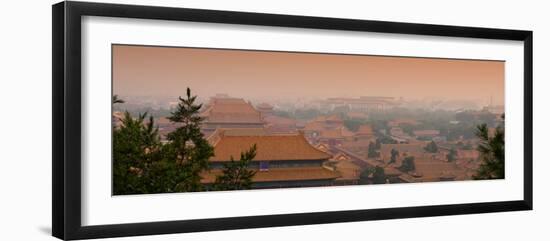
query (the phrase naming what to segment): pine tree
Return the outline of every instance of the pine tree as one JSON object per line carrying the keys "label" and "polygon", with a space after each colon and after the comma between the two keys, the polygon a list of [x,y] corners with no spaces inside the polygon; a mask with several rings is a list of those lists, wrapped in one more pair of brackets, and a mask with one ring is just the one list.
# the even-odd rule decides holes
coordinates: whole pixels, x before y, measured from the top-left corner
{"label": "pine tree", "polygon": [[214,155],[213,148],[204,137],[200,130],[200,126],[203,118],[199,116],[199,111],[202,106],[201,104],[195,104],[197,96],[192,96],[189,88],[187,88],[186,98],[179,97],[179,104],[168,119],[180,126],[166,136],[170,143],[166,148],[166,158],[175,161],[178,166],[176,170],[178,173],[178,184],[175,191],[192,192],[202,190],[201,178],[200,173],[209,169],[208,160]]}
{"label": "pine tree", "polygon": [[451,149],[447,155],[446,156],[448,161],[451,162],[456,160],[457,158],[457,150],[455,148],[451,148]]}
{"label": "pine tree", "polygon": [[370,184],[370,175],[375,172],[373,167],[367,167],[361,172],[359,178],[360,178],[359,183],[362,184]]}
{"label": "pine tree", "polygon": [[396,163],[397,159],[397,158],[399,155],[399,151],[395,150],[396,149],[391,149],[391,158],[389,162],[388,163],[388,164],[395,163]]}
{"label": "pine tree", "polygon": [[428,143],[424,149],[428,152],[431,153],[436,153],[438,152],[438,148],[437,144],[433,141],[429,142],[431,143]]}
{"label": "pine tree", "polygon": [[415,160],[414,156],[409,156],[404,158],[401,166],[400,169],[405,172],[413,171],[416,169],[415,166]]}
{"label": "pine tree", "polygon": [[[504,164],[505,160],[504,129],[502,125],[497,126],[494,135],[491,137],[488,130],[487,124],[478,125],[476,134],[480,140],[477,149],[479,151],[482,162],[477,172],[473,177],[475,179],[500,179],[504,178],[505,174]],[[503,120],[504,116],[502,116]]]}
{"label": "pine tree", "polygon": [[158,128],[154,127],[153,119],[151,116],[148,123],[144,124],[147,113],[141,114],[135,119],[126,111],[123,119],[121,119],[122,123],[121,127],[113,130],[113,192],[115,195],[126,194],[151,193],[153,191],[148,180],[148,169],[151,164],[160,160],[160,140],[158,136]]}
{"label": "pine tree", "polygon": [[385,172],[383,167],[378,166],[376,167],[375,167],[373,175],[373,184],[385,184],[386,182],[386,177]]}
{"label": "pine tree", "polygon": [[224,163],[223,175],[217,176],[214,185],[214,190],[235,190],[250,189],[252,185],[252,178],[256,173],[256,171],[248,169],[250,164],[256,155],[256,145],[254,145],[246,152],[241,153],[240,160],[236,162],[231,155],[230,162]]}
{"label": "pine tree", "polygon": [[368,158],[374,158],[379,157],[379,153],[376,149],[376,144],[374,142],[370,142],[368,148]]}
{"label": "pine tree", "polygon": [[385,184],[386,182],[386,177],[385,172],[383,167],[377,166],[375,167],[367,167],[362,173],[361,171],[359,183],[362,184]]}

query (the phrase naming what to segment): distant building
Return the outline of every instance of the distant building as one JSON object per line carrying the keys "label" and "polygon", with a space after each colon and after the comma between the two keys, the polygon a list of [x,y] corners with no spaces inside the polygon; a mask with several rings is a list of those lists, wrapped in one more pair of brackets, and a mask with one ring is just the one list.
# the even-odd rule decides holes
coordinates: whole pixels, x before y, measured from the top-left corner
{"label": "distant building", "polygon": [[381,158],[384,162],[388,162],[391,158],[391,150],[394,149],[399,152],[398,160],[399,158],[399,160],[403,158],[405,156],[412,156],[419,157],[423,156],[425,151],[424,149],[424,145],[418,144],[381,144],[380,152],[380,156]]}
{"label": "distant building", "polygon": [[373,111],[380,111],[385,110],[391,107],[398,105],[398,101],[394,97],[372,96],[362,96],[358,98],[329,98],[321,102],[321,105],[326,109],[333,110],[340,107],[345,107],[352,111],[366,112]]}
{"label": "distant building", "polygon": [[328,144],[322,143],[318,143],[320,144],[315,145],[315,149],[316,147],[317,149],[327,153],[331,152],[330,151],[330,146],[329,148]]}
{"label": "distant building", "polygon": [[342,175],[334,181],[334,185],[352,185],[359,184],[360,177],[361,171],[361,167],[356,164],[352,162],[351,158],[345,154],[339,153],[329,160],[329,165],[335,168],[335,170],[339,172]]}
{"label": "distant building", "polygon": [[325,132],[325,140],[328,136],[328,138],[336,137],[336,139],[341,138],[335,136],[341,134],[337,134],[331,133],[331,131],[336,132],[342,132],[340,131],[332,131],[334,130],[344,128],[343,121],[338,115],[330,115],[328,116],[320,116],[306,123],[303,129],[306,136],[310,141],[315,142],[319,141],[319,139],[323,132]]}
{"label": "distant building", "polygon": [[268,116],[263,117],[264,125],[266,130],[271,133],[296,133],[297,131],[297,127],[298,123],[296,120],[289,118],[272,115],[268,115]]}
{"label": "distant building", "polygon": [[400,127],[392,127],[390,130],[390,137],[399,143],[407,143],[412,139],[414,139],[411,136],[404,132],[402,128]]}
{"label": "distant building", "polygon": [[[466,151],[458,150],[457,156],[457,160],[452,162],[447,161],[448,150],[442,150],[436,153],[428,153],[424,151],[424,146],[420,144],[382,144],[380,153],[383,160],[386,164],[391,158],[391,150],[393,149],[399,152],[396,162],[392,164],[386,165],[385,172],[391,171],[394,178],[390,178],[392,183],[400,180],[404,182],[427,182],[440,181],[463,180],[471,179],[471,170],[474,170],[476,163],[472,160],[464,160],[468,157],[476,157],[477,153],[471,150]],[[407,172],[401,171],[400,167],[403,163],[404,158],[408,156],[414,157],[415,170]]]}
{"label": "distant building", "polygon": [[207,185],[214,183],[217,176],[222,174],[223,163],[228,161],[232,158],[238,159],[241,153],[246,151],[256,143],[257,149],[257,154],[249,168],[257,171],[253,179],[253,188],[272,188],[295,187],[332,186],[335,179],[340,177],[340,173],[330,168],[323,166],[323,163],[330,159],[331,155],[317,149],[309,144],[302,133],[282,135],[265,134],[260,131],[256,133],[247,132],[243,129],[235,131],[219,129],[207,139],[214,146],[214,155],[210,160],[210,164],[211,170],[203,173],[201,182]]}
{"label": "distant building", "polygon": [[355,133],[354,135],[357,140],[372,140],[375,136],[373,129],[370,125],[364,124],[365,125],[360,125],[358,129]]}
{"label": "distant building", "polygon": [[324,124],[320,122],[307,122],[304,127],[303,130],[305,134],[308,139],[313,140],[319,137],[321,132],[322,131],[326,129]]}
{"label": "distant building", "polygon": [[260,112],[254,108],[251,104],[240,98],[219,98],[213,97],[200,114],[204,119],[202,128],[207,132],[212,132],[218,128],[263,128],[263,123]]}
{"label": "distant building", "polygon": [[322,123],[325,127],[325,128],[329,129],[336,128],[342,126],[344,122],[343,121],[338,115],[330,115],[326,116],[320,116],[314,119],[312,122],[318,122]]}
{"label": "distant building", "polygon": [[353,137],[354,133],[350,131],[346,128],[343,126],[340,127],[335,129],[332,129],[322,130],[319,135],[317,141],[329,144],[329,146],[340,145],[345,140],[351,140]]}
{"label": "distant building", "polygon": [[371,142],[373,143],[377,142],[375,138],[371,139],[353,140],[347,140],[343,142],[340,146],[340,147],[344,149],[352,152],[364,158],[367,158],[368,154],[368,148]]}
{"label": "distant building", "polygon": [[264,117],[271,116],[273,114],[274,108],[273,106],[267,103],[262,103],[258,105],[257,104],[256,109],[261,112],[263,118]]}
{"label": "distant building", "polygon": [[440,131],[438,130],[417,130],[413,131],[414,136],[415,136],[418,138],[433,138],[439,135],[440,133]]}
{"label": "distant building", "polygon": [[456,179],[460,174],[462,181],[464,178],[465,170],[461,168],[454,163],[440,160],[436,160],[429,158],[415,158],[415,165],[416,169],[411,174],[414,182],[422,182],[445,181],[451,181]]}

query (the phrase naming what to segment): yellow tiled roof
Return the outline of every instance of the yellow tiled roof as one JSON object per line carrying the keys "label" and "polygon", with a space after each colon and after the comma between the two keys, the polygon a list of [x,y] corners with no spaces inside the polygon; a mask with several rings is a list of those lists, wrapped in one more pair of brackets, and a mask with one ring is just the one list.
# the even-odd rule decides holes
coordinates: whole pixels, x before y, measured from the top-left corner
{"label": "yellow tiled roof", "polygon": [[257,153],[254,159],[256,161],[270,161],[293,160],[317,160],[328,159],[332,156],[315,148],[308,143],[303,134],[299,133],[298,134],[278,135],[234,136],[227,136],[222,134],[219,139],[214,144],[214,156],[209,160],[214,162],[225,161],[229,161],[231,156],[237,160],[242,152],[248,151],[255,143],[257,147]]}

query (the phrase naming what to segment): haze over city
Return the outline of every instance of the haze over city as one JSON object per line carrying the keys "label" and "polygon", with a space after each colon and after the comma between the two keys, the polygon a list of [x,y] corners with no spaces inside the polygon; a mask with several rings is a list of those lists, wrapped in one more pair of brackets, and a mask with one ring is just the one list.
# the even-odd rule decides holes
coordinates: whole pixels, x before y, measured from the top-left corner
{"label": "haze over city", "polygon": [[175,97],[183,94],[186,87],[191,87],[194,93],[203,98],[207,98],[218,93],[222,93],[241,98],[254,100],[291,99],[307,99],[341,97],[380,96],[402,97],[408,99],[466,100],[475,102],[481,106],[489,104],[504,105],[504,61],[465,60],[354,55],[296,53],[282,52],[230,50],[191,48],[158,47],[115,45],[113,49],[113,93],[123,96]]}

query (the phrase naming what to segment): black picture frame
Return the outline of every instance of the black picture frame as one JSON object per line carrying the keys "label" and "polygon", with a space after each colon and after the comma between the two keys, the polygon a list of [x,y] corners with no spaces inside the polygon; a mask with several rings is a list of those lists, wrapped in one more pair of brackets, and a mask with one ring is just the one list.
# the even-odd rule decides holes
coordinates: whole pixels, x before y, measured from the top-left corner
{"label": "black picture frame", "polygon": [[[360,20],[239,12],[111,4],[83,2],[61,2],[52,6],[53,39],[52,44],[53,115],[52,126],[53,159],[52,229],[53,236],[62,239],[80,239],[206,231],[299,225],[434,216],[526,210],[533,209],[532,168],[532,111],[533,35],[532,31],[498,29]],[[336,30],[362,31],[371,32],[472,38],[523,41],[524,45],[524,188],[523,199],[498,202],[472,203],[411,207],[290,214],[157,222],[88,226],[82,226],[81,221],[81,86],[81,20],[82,16],[94,16],[220,23]]]}

